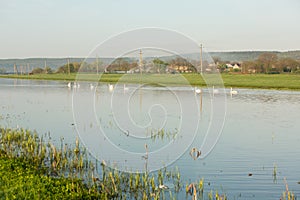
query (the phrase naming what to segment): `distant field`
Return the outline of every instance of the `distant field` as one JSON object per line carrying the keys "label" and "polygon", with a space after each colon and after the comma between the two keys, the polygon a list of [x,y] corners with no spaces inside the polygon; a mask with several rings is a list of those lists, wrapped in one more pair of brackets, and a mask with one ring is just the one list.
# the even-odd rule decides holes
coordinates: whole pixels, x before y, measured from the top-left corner
{"label": "distant field", "polygon": [[[37,75],[0,75],[0,78],[8,78],[31,79],[52,80],[73,81],[76,79],[82,81],[94,81],[109,82],[113,83],[117,82],[136,83],[161,84],[174,85],[179,85],[188,84],[200,86],[205,86],[206,84],[202,77],[198,74],[145,74],[141,75],[137,74],[104,74],[101,76],[94,74],[81,74],[79,77],[75,74],[66,75],[68,74],[41,74]],[[241,74],[221,74],[225,87],[236,87],[251,88],[274,89],[285,89],[300,90],[300,75],[290,74],[278,74],[274,75],[260,74],[249,74],[245,75]],[[208,78],[212,75],[206,75],[206,78]]]}
{"label": "distant field", "polygon": [[238,87],[256,88],[271,89],[288,89],[299,90],[300,88],[300,75],[280,74],[272,75],[262,74],[236,75],[230,75],[224,74],[222,76],[224,83],[225,86]]}

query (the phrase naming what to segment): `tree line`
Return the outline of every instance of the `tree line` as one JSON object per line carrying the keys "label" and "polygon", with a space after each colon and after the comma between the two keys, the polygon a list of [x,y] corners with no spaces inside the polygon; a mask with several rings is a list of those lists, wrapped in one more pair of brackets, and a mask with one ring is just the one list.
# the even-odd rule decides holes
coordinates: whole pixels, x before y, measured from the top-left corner
{"label": "tree line", "polygon": [[43,68],[39,67],[38,68],[34,68],[31,72],[31,74],[44,74],[61,73],[65,74],[72,73],[76,73],[80,70],[84,72],[100,72],[102,68],[102,72],[103,71],[103,67],[101,67],[101,63],[97,63],[95,62],[90,64],[85,62],[82,63],[78,62],[72,62],[61,66],[56,70],[54,70],[48,66]]}
{"label": "tree line", "polygon": [[[285,58],[280,58],[274,53],[261,53],[256,60],[252,61],[244,61],[240,63],[240,69],[236,70],[242,73],[265,73],[269,74],[288,73],[300,73],[300,61],[298,61],[292,58],[287,57]],[[227,64],[231,62],[227,61],[222,61],[218,58],[214,58],[214,60],[217,64],[217,65],[221,72],[225,72],[227,68]]]}
{"label": "tree line", "polygon": [[[72,73],[77,73],[80,69],[80,72],[93,73],[99,72],[100,73],[114,73],[119,72],[126,73],[129,71],[136,72],[140,72],[140,70],[144,72],[155,73],[168,73],[168,67],[172,67],[173,70],[169,69],[170,71],[175,70],[179,72],[189,71],[190,72],[196,72],[196,68],[190,62],[185,59],[180,57],[175,57],[177,58],[172,59],[167,62],[161,59],[157,58],[148,61],[144,60],[141,64],[138,60],[127,58],[118,58],[112,61],[111,63],[107,64],[102,63],[100,59],[92,63],[82,62],[84,63],[76,62],[68,63],[64,65],[59,67],[58,69],[54,71],[50,67],[40,68],[36,68],[32,70],[31,74],[42,74],[61,73],[65,74]],[[184,68],[179,68],[184,66]]]}
{"label": "tree line", "polygon": [[[188,61],[187,59],[180,57],[176,57],[166,61],[159,58],[153,58],[152,60],[144,61],[141,63],[137,60],[129,58],[118,58],[108,64],[104,64],[101,60],[97,60],[91,63],[83,62],[82,63],[78,62],[67,63],[56,70],[51,69],[49,66],[42,68],[36,68],[32,70],[31,74],[41,74],[62,73],[66,74],[71,73],[76,73],[79,71],[89,73],[114,73],[119,72],[128,73],[128,71],[135,72],[144,71],[142,72],[161,73],[193,73],[197,72],[197,65],[199,68],[199,63],[192,61]],[[274,53],[267,53],[269,52],[260,54],[256,60],[250,61],[245,61],[238,63],[239,67],[231,71],[243,73],[265,73],[269,74],[282,73],[300,73],[300,62],[292,58],[280,58]],[[221,72],[226,72],[230,71],[228,68],[228,64],[233,63],[229,61],[222,61],[217,57],[213,57],[214,61],[218,70]],[[203,63],[204,69],[209,68],[205,60]]]}

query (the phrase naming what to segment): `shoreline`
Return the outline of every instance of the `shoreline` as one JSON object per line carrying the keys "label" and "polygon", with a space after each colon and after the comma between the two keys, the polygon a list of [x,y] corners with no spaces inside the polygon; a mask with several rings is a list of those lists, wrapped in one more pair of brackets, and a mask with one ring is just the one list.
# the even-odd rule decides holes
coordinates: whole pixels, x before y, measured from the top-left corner
{"label": "shoreline", "polygon": [[[159,74],[161,75],[153,74],[143,74],[142,78],[134,74],[80,74],[79,78],[76,73],[74,73],[69,75],[65,74],[47,74],[25,75],[0,75],[0,78],[13,79],[39,80],[60,81],[66,81],[64,82],[73,81],[98,82],[115,83],[119,82],[126,83],[133,83],[140,84],[138,83],[158,85],[161,84],[173,86],[179,86],[188,83],[193,86],[203,87],[208,86],[200,74]],[[283,90],[300,91],[300,75],[298,74],[238,74],[220,74],[225,88],[231,88],[229,87],[238,88],[257,89],[278,90]],[[183,78],[188,82],[182,83]]]}

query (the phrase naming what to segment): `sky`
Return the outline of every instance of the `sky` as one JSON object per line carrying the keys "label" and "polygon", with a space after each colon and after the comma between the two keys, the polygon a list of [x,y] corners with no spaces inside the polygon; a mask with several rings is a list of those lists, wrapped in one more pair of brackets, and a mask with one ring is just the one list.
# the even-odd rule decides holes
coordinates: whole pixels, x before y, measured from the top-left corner
{"label": "sky", "polygon": [[166,0],[90,0],[83,1],[79,0],[0,0],[0,58],[52,57],[86,57],[92,49],[109,38],[122,32],[145,27],[155,27],[177,31],[191,38],[198,43],[202,43],[208,51],[280,50],[278,51],[300,50],[300,0],[294,0]]}

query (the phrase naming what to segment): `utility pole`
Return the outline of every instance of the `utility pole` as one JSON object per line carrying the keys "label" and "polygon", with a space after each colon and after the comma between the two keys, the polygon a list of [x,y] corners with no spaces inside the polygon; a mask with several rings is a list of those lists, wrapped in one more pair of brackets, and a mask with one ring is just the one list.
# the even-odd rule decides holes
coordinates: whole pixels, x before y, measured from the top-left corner
{"label": "utility pole", "polygon": [[44,65],[44,70],[46,74],[47,72],[46,70],[47,66],[47,62],[45,58]]}
{"label": "utility pole", "polygon": [[202,49],[203,47],[201,43],[200,45],[200,72],[202,76],[203,72],[203,60]]}
{"label": "utility pole", "polygon": [[14,72],[17,76],[18,74],[18,69],[15,63],[14,66]]}
{"label": "utility pole", "polygon": [[142,74],[142,69],[143,61],[142,54],[142,50],[140,50],[139,55],[139,62],[140,74]]}
{"label": "utility pole", "polygon": [[96,62],[97,72],[97,76],[99,73],[99,68],[98,55],[96,55]]}
{"label": "utility pole", "polygon": [[30,71],[29,63],[27,63],[27,75],[29,75]]}
{"label": "utility pole", "polygon": [[70,76],[70,61],[68,57],[67,60],[68,73]]}

